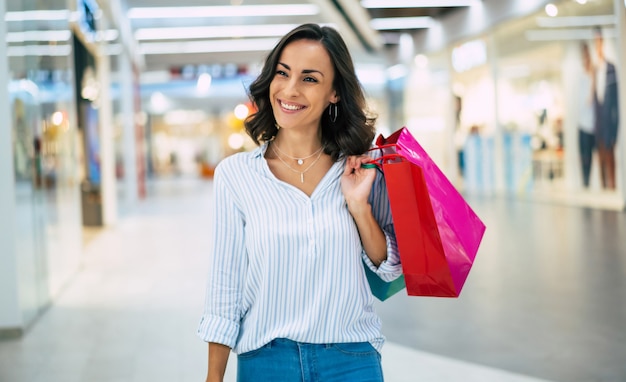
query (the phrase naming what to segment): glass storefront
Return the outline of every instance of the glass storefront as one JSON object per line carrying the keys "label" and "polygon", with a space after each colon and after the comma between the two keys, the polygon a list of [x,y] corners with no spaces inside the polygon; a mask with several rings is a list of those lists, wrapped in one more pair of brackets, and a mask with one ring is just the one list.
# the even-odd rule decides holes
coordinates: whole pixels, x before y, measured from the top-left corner
{"label": "glass storefront", "polygon": [[[97,93],[99,79],[96,65],[76,65],[77,51],[88,52],[77,37],[80,27],[75,20],[66,0],[49,0],[44,3],[33,0],[6,1],[6,27],[9,105],[11,112],[12,140],[15,187],[15,209],[17,281],[16,290],[22,325],[27,326],[60,292],[80,265],[83,245],[84,205],[81,184],[87,179],[98,180],[98,151],[90,152],[88,142],[97,142],[99,126],[98,105],[96,101],[88,109],[76,100],[90,97],[89,91]],[[77,66],[82,72],[79,80],[76,71]],[[94,29],[96,21],[90,20]]]}
{"label": "glass storefront", "polygon": [[496,95],[490,58],[493,54],[493,48],[488,36],[479,36],[474,38],[461,42],[452,47],[448,53],[451,71],[451,84],[453,96],[454,125],[454,145],[456,149],[458,172],[461,176],[461,187],[467,192],[491,193],[496,189],[495,178],[496,165],[495,150],[498,127],[495,111],[499,100]]}
{"label": "glass storefront", "polygon": [[[591,2],[564,1],[556,4],[556,16],[542,12],[505,24],[494,31],[494,43],[497,56],[498,118],[502,131],[505,163],[504,170],[507,190],[513,192],[560,195],[585,195],[592,198],[617,198],[619,152],[615,148],[617,101],[617,85],[614,66],[605,63],[615,63],[617,59],[616,19],[613,0],[599,0]],[[584,67],[583,48],[589,64],[589,72]],[[601,116],[607,109],[611,116],[607,118]],[[607,75],[607,66],[612,66],[612,73]]]}
{"label": "glass storefront", "polygon": [[[19,290],[24,322],[30,322],[54,295],[59,293],[80,258],[82,238],[77,163],[78,147],[74,106],[72,50],[68,12],[65,1],[47,1],[43,10],[39,1],[20,0],[7,2],[7,29],[9,73],[9,95],[13,121],[13,153],[16,187],[17,249]],[[43,13],[48,17],[35,17]]]}
{"label": "glass storefront", "polygon": [[448,55],[444,52],[428,55],[430,56],[419,55],[415,57],[414,62],[410,63],[413,69],[405,80],[406,96],[403,105],[407,128],[422,144],[424,148],[438,165],[449,177],[453,181],[457,184],[456,164],[452,154],[453,148],[451,144],[454,132],[451,128],[453,121],[452,99],[450,70]]}
{"label": "glass storefront", "polygon": [[[417,57],[406,92],[407,106],[404,118],[414,122],[413,134],[432,145],[431,151],[439,164],[449,170],[448,175],[464,192],[485,194],[503,193],[532,198],[622,209],[624,202],[619,192],[623,184],[620,167],[624,160],[617,141],[617,98],[619,73],[617,20],[614,0],[597,0],[592,2],[562,1],[552,5],[556,14],[550,15],[543,9],[531,15],[501,23],[483,34],[468,37],[440,51]],[[583,45],[588,53],[590,68],[586,75],[583,57]],[[451,94],[450,98],[441,89],[445,87]],[[425,63],[421,68],[418,59]]]}

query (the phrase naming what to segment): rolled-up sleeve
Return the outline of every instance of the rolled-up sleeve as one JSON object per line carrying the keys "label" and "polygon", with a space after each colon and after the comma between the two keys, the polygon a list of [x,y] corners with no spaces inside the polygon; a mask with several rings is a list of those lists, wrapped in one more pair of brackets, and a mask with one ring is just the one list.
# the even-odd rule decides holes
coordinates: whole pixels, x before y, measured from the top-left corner
{"label": "rolled-up sleeve", "polygon": [[239,334],[240,322],[243,315],[241,305],[242,292],[247,268],[247,262],[244,233],[245,221],[236,200],[235,195],[230,188],[226,177],[228,173],[224,166],[218,165],[214,174],[213,219],[213,246],[203,314],[197,332],[198,336],[207,342],[216,342],[234,348]]}
{"label": "rolled-up sleeve", "polygon": [[387,193],[384,177],[380,172],[378,172],[372,188],[369,199],[373,214],[378,223],[385,235],[387,247],[387,259],[378,266],[374,265],[364,251],[362,256],[365,264],[383,280],[388,282],[394,280],[402,275],[402,268],[400,260],[389,200]]}

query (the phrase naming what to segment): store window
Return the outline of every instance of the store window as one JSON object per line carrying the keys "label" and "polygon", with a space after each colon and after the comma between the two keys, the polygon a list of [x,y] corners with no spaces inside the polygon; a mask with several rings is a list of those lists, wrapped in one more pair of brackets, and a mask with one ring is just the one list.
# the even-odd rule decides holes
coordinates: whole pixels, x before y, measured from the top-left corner
{"label": "store window", "polygon": [[496,54],[498,107],[497,114],[502,133],[505,188],[510,192],[531,194],[568,195],[577,194],[600,198],[617,196],[616,190],[619,158],[616,148],[617,86],[615,68],[617,36],[614,13],[614,2],[610,0],[599,0],[590,2],[563,1],[555,4],[550,15],[543,11],[522,19],[506,23],[494,32],[494,46]]}
{"label": "store window", "polygon": [[12,112],[13,150],[16,187],[17,249],[19,289],[24,323],[29,323],[59,290],[67,279],[69,272],[73,272],[81,252],[82,240],[77,172],[76,130],[73,103],[73,75],[71,57],[72,48],[69,15],[65,1],[56,0],[46,1],[45,6],[39,1],[19,0],[8,2],[6,18],[10,105]]}
{"label": "store window", "polygon": [[458,173],[462,181],[460,185],[464,191],[472,193],[492,193],[495,189],[495,173],[494,158],[497,127],[496,118],[496,99],[492,68],[489,61],[489,57],[491,49],[489,38],[485,36],[479,36],[474,38],[455,44],[448,53],[451,69],[451,88],[454,99],[451,104],[454,111],[454,134],[452,140],[454,144]]}

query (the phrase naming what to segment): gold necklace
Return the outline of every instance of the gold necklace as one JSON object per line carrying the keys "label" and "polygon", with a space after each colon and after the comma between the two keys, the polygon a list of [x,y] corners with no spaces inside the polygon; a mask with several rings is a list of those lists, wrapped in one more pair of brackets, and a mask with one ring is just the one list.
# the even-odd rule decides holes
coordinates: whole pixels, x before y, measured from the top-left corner
{"label": "gold necklace", "polygon": [[317,150],[308,156],[300,158],[291,156],[282,151],[274,142],[273,148],[275,144],[275,146],[278,151],[285,156],[286,156],[291,159],[296,161],[298,165],[303,165],[304,161],[314,156],[320,152],[323,148],[323,146],[322,146]]}
{"label": "gold necklace", "polygon": [[282,159],[278,153],[274,148],[274,146],[272,143],[271,147],[274,153],[279,160],[289,169],[294,172],[299,173],[300,173],[300,177],[301,183],[304,183],[304,174],[308,171],[318,162],[321,157],[322,152],[321,147],[318,151],[318,155],[316,159],[305,169],[302,171],[292,168],[287,162]]}

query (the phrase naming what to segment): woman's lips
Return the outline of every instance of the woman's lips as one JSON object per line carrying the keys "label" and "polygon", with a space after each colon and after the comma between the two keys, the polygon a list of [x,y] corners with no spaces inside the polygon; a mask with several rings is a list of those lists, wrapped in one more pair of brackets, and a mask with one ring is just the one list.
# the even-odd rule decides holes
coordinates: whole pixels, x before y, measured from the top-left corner
{"label": "woman's lips", "polygon": [[279,104],[281,108],[287,111],[297,111],[301,110],[305,108],[305,106],[298,104],[291,103],[287,103],[281,100],[279,100]]}

